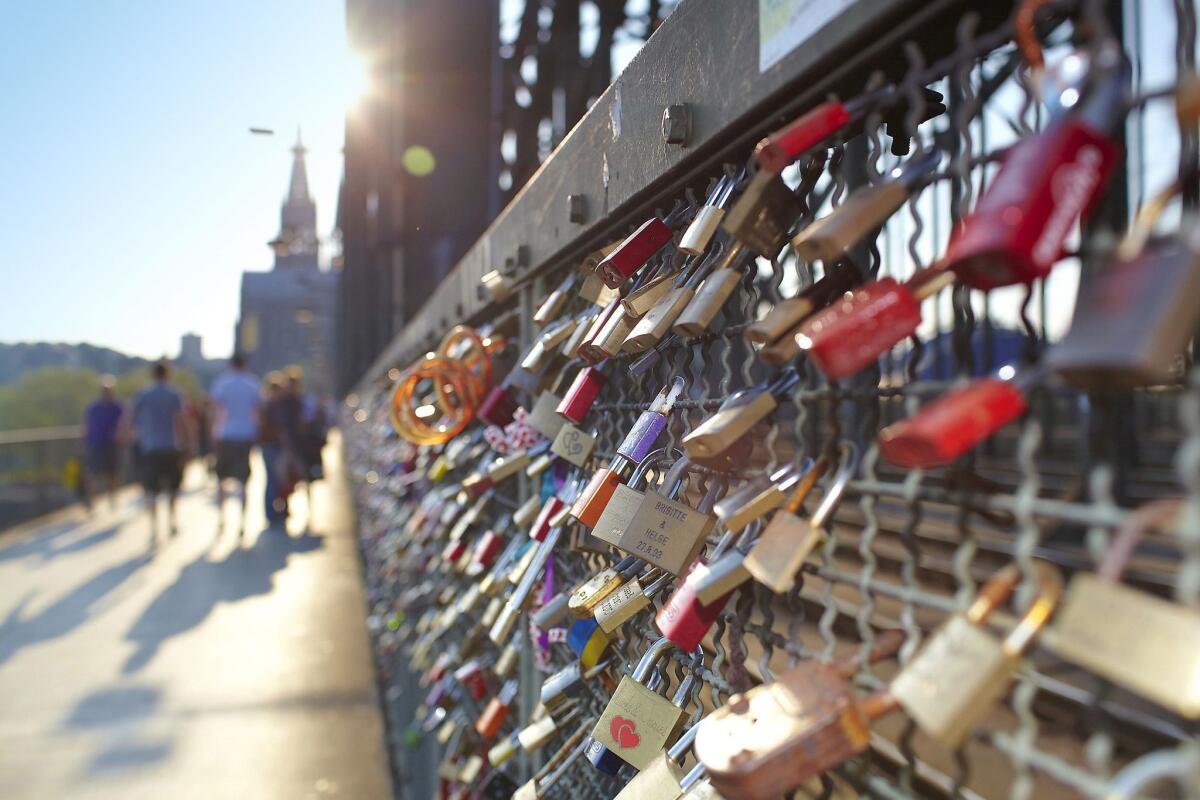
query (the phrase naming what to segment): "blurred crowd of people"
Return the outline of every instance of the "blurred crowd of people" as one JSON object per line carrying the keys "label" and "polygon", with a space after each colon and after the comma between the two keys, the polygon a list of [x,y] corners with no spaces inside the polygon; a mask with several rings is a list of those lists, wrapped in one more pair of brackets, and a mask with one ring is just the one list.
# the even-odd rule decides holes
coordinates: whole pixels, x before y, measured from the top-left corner
{"label": "blurred crowd of people", "polygon": [[153,365],[151,382],[124,405],[115,397],[113,378],[104,376],[98,396],[84,411],[85,493],[89,505],[106,492],[113,504],[122,474],[122,452],[128,449],[133,472],[142,486],[153,539],[157,541],[160,500],[165,500],[168,533],[177,534],[176,502],[186,465],[194,458],[202,459],[216,477],[216,498],[223,528],[227,485],[233,483],[240,510],[238,530],[243,535],[246,523],[246,487],[251,474],[251,457],[257,446],[266,472],[264,506],[269,527],[283,529],[288,519],[290,495],[302,484],[308,492],[312,482],[323,478],[322,454],[331,418],[323,402],[303,388],[303,372],[295,367],[267,374],[261,381],[247,370],[243,357],[235,354],[205,397],[193,401],[171,382],[170,367],[165,361]]}

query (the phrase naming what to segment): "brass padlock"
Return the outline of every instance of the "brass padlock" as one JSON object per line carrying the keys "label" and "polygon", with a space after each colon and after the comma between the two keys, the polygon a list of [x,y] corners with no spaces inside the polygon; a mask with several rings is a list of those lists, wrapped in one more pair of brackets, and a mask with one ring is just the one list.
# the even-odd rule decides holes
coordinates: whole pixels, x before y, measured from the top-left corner
{"label": "brass padlock", "polygon": [[645,455],[626,484],[614,483],[613,490],[592,527],[592,533],[596,538],[613,545],[618,545],[641,505],[645,495],[635,487],[645,478],[652,467],[662,458],[668,454],[666,448],[659,448]]}
{"label": "brass padlock", "polygon": [[594,608],[606,597],[621,585],[624,577],[621,573],[637,560],[626,557],[616,565],[606,568],[596,575],[586,580],[576,587],[569,598],[568,607],[574,617],[581,619],[591,616]]}
{"label": "brass padlock", "polygon": [[650,349],[669,332],[674,321],[687,306],[696,292],[693,286],[676,286],[656,305],[640,319],[627,336],[622,347],[622,352],[639,353]]}
{"label": "brass padlock", "polygon": [[562,344],[560,352],[569,359],[574,359],[578,357],[579,349],[591,331],[598,316],[602,314],[602,307],[592,307],[581,316],[579,321],[572,333]]}
{"label": "brass padlock", "polygon": [[543,327],[556,317],[569,298],[569,293],[578,277],[578,273],[571,271],[554,290],[550,292],[533,315],[532,320],[538,327]]}
{"label": "brass padlock", "polygon": [[759,355],[766,361],[773,364],[786,363],[799,354],[799,346],[795,344],[795,334],[797,327],[816,311],[826,306],[862,282],[862,273],[853,262],[847,259],[826,265],[824,275],[795,297],[783,300],[777,304],[760,320],[753,323],[746,329],[745,338],[753,345],[769,348],[779,348],[787,344],[794,348],[794,352],[773,350],[768,356]]}
{"label": "brass padlock", "polygon": [[698,337],[707,330],[712,320],[736,290],[745,275],[743,270],[748,254],[740,243],[734,242],[722,259],[719,267],[704,278],[690,302],[674,323],[672,331],[682,338]]}
{"label": "brass padlock", "polygon": [[622,305],[631,319],[638,319],[647,313],[671,290],[678,275],[674,271],[654,277],[622,299]]}
{"label": "brass padlock", "polygon": [[892,170],[886,182],[857,189],[839,206],[828,215],[809,224],[792,239],[792,245],[798,257],[806,261],[821,260],[829,263],[840,258],[869,234],[882,226],[925,181],[937,167],[943,157],[941,151],[934,148]]}
{"label": "brass padlock", "polygon": [[806,463],[802,468],[792,464],[785,465],[769,475],[755,478],[718,502],[714,507],[715,512],[727,531],[737,532],[753,521],[782,505],[787,499],[787,492],[798,482],[812,463]]}
{"label": "brass padlock", "polygon": [[675,647],[665,636],[654,642],[643,656],[631,676],[623,676],[617,688],[591,733],[593,739],[622,760],[639,770],[648,766],[676,734],[682,722],[694,675],[690,670],[672,702],[644,685],[658,661]]}
{"label": "brass padlock", "polygon": [[638,773],[616,796],[615,800],[677,800],[684,790],[683,786],[686,775],[681,765],[683,757],[691,747],[698,730],[698,725],[693,725],[685,731],[669,749],[659,753],[649,765]]}
{"label": "brass padlock", "polygon": [[721,453],[738,441],[759,422],[778,407],[779,399],[798,383],[799,375],[794,368],[788,368],[772,381],[736,392],[725,400],[716,411],[682,439],[684,451],[693,459],[711,458]]}
{"label": "brass padlock", "polygon": [[708,489],[696,510],[674,499],[682,479],[691,465],[686,458],[678,460],[667,473],[663,484],[671,489],[666,496],[652,490],[647,492],[634,516],[616,544],[619,549],[636,556],[674,575],[680,575],[698,554],[716,521],[711,512],[713,504],[724,491],[725,483],[716,479],[710,480]]}
{"label": "brass padlock", "polygon": [[493,768],[498,767],[512,759],[520,751],[520,744],[518,738],[519,733],[516,732],[500,740],[490,748],[487,755],[488,761]]}
{"label": "brass padlock", "polygon": [[722,224],[723,229],[758,255],[772,259],[776,257],[791,227],[804,211],[803,203],[783,181],[778,175],[765,171],[760,171],[752,178],[741,196],[728,212]]}
{"label": "brass padlock", "polygon": [[725,207],[742,176],[726,175],[716,182],[705,203],[698,211],[681,238],[678,248],[680,252],[693,256],[702,254],[707,248],[712,238],[716,233],[725,214]]}
{"label": "brass padlock", "polygon": [[532,461],[527,450],[519,450],[497,459],[488,468],[488,478],[494,482],[498,483],[524,469]]}
{"label": "brass padlock", "polygon": [[1024,618],[1003,642],[993,637],[983,626],[989,615],[1005,601],[1022,576],[1015,565],[1005,568],[988,581],[968,610],[951,616],[895,678],[890,687],[891,694],[922,731],[949,749],[956,749],[1007,690],[1019,660],[1052,615],[1061,594],[1061,577],[1057,569],[1047,561],[1034,560],[1034,574],[1039,592]]}
{"label": "brass padlock", "polygon": [[857,451],[852,443],[844,442],[839,451],[840,466],[831,486],[826,490],[817,509],[807,521],[797,516],[808,494],[827,468],[825,457],[820,458],[798,483],[786,506],[776,512],[762,534],[747,554],[745,566],[752,577],[775,592],[783,594],[790,591],[802,566],[814,549],[824,541],[825,535],[823,528],[839,502],[858,465]]}
{"label": "brass padlock", "polygon": [[1114,538],[1095,575],[1081,571],[1072,577],[1061,609],[1057,613],[1048,645],[1060,656],[1189,719],[1200,719],[1200,616],[1195,609],[1142,592],[1120,582],[1122,571],[1148,527],[1170,532],[1176,527],[1183,502],[1175,499],[1154,501],[1134,511]]}
{"label": "brass padlock", "polygon": [[604,600],[594,607],[593,615],[601,630],[607,634],[612,634],[636,614],[650,606],[653,596],[665,586],[672,576],[665,573],[643,589],[642,582],[635,576],[608,595]]}
{"label": "brass padlock", "polygon": [[615,309],[608,319],[604,326],[591,341],[589,346],[603,358],[610,358],[621,352],[624,342],[636,323],[636,318],[630,315],[623,304]]}

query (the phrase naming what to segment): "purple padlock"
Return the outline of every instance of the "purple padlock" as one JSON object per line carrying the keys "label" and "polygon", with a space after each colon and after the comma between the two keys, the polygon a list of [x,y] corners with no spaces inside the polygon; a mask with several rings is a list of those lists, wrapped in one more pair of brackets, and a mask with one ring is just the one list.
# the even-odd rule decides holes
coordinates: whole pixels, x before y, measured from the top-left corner
{"label": "purple padlock", "polygon": [[685,383],[683,377],[676,377],[671,384],[663,388],[648,409],[642,413],[617,449],[617,454],[635,463],[641,462],[653,448],[656,441],[666,427],[669,413],[682,393]]}

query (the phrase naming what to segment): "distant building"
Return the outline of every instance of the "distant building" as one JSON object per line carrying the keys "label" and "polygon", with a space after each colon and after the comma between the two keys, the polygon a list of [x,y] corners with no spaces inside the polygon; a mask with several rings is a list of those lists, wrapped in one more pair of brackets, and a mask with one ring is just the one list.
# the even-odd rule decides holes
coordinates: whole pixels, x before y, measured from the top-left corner
{"label": "distant building", "polygon": [[333,376],[333,358],[336,351],[336,324],[340,273],[321,270],[318,263],[319,247],[316,224],[316,208],[309,192],[304,156],[306,151],[299,139],[292,150],[294,157],[288,193],[282,206],[280,233],[271,244],[275,252],[274,268],[265,272],[245,272],[242,277],[240,315],[235,337],[237,350],[246,356],[249,368],[259,375],[293,365],[303,367],[307,386],[317,393],[332,393],[335,387]]}
{"label": "distant building", "polygon": [[186,333],[181,336],[178,363],[185,366],[203,364],[205,360],[202,349],[202,338],[198,335],[190,333]]}

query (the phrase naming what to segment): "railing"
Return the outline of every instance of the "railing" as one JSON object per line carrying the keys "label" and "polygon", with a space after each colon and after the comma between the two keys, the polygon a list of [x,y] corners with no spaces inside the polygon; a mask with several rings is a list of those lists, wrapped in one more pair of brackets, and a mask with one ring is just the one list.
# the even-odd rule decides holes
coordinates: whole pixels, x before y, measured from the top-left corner
{"label": "railing", "polygon": [[[726,470],[701,472],[701,490],[716,478],[734,484],[853,442],[863,457],[828,534],[791,590],[777,595],[755,581],[740,586],[707,636],[699,668],[678,652],[659,671],[672,689],[689,670],[701,679],[684,700],[689,725],[741,692],[815,657],[873,645],[886,628],[905,633],[899,657],[874,665],[860,664],[853,681],[861,693],[880,688],[913,659],[947,616],[966,607],[983,580],[1012,563],[1031,587],[1037,559],[1049,561],[1068,578],[1093,571],[1133,509],[1152,499],[1181,495],[1187,502],[1177,537],[1158,536],[1132,559],[1125,580],[1138,590],[1195,609],[1200,588],[1200,396],[1194,367],[1180,380],[1137,391],[1084,393],[1059,387],[1030,390],[1031,412],[946,470],[904,470],[888,464],[875,444],[879,429],[968,378],[1007,363],[1036,361],[1068,326],[1076,294],[1112,256],[1103,231],[1120,232],[1143,202],[1195,158],[1195,130],[1180,130],[1154,97],[1194,67],[1196,19],[1190,3],[1148,12],[1145,3],[1061,3],[1054,8],[1119,37],[1138,65],[1123,134],[1125,165],[1083,238],[1047,281],[988,293],[946,287],[930,300],[918,334],[854,377],[833,383],[803,357],[796,361],[801,378],[759,430],[750,454]],[[382,660],[428,670],[440,652],[495,660],[510,642],[492,643],[478,621],[488,603],[453,611],[476,583],[442,559],[454,499],[431,505],[435,493],[485,467],[488,455],[464,460],[439,484],[423,475],[438,453],[407,448],[389,429],[387,373],[414,361],[456,322],[485,323],[514,308],[521,323],[505,367],[528,351],[537,336],[530,317],[542,298],[592,250],[622,237],[651,215],[672,216],[676,241],[716,178],[740,173],[759,137],[835,92],[847,100],[894,80],[919,108],[921,86],[939,90],[949,108],[932,122],[918,125],[919,113],[890,123],[868,111],[864,135],[838,141],[784,173],[802,207],[793,234],[842,205],[857,187],[881,184],[890,168],[940,147],[947,159],[932,180],[851,253],[868,278],[906,279],[944,254],[950,233],[988,187],[1004,149],[1045,129],[1045,113],[1012,42],[1011,3],[861,2],[795,36],[797,48],[760,73],[759,10],[769,5],[742,0],[685,0],[387,353],[357,394],[347,432]],[[1200,743],[1195,722],[1062,656],[1049,635],[1020,663],[1005,699],[985,711],[964,746],[949,751],[924,735],[904,713],[874,723],[866,752],[809,784],[814,793],[891,797],[1134,797],[1133,779],[1161,763],[1191,792]],[[774,376],[743,338],[748,325],[822,276],[823,269],[784,248],[748,269],[706,333],[663,337],[655,362],[626,352],[609,359],[606,384],[584,425],[597,436],[584,476],[605,464],[660,388],[682,376],[686,388],[658,445],[675,448],[733,393]],[[531,638],[523,616],[511,640],[524,659],[515,727],[529,722],[544,677],[576,657],[557,638]],[[571,589],[621,556],[569,525],[555,554],[550,593]],[[473,540],[489,528],[518,540],[527,531],[505,524],[506,515],[571,474],[562,464],[538,477],[505,482],[467,535]],[[483,707],[458,690],[458,704],[435,726],[448,782],[479,745],[468,733]],[[544,797],[612,797],[624,783],[575,758],[541,786]],[[619,680],[659,634],[653,615],[670,593],[669,587],[610,644],[611,677]],[[574,730],[575,722],[542,751],[479,779],[498,795],[529,778]],[[663,141],[657,125],[666,104],[689,103],[695,128],[688,150]],[[475,291],[480,275],[509,261],[516,301],[497,305]],[[599,680],[583,690],[578,721],[596,720],[611,697]],[[581,364],[559,361],[539,390],[562,393]],[[1061,23],[1050,36],[1049,62],[1062,57],[1076,28]],[[591,212],[580,227],[566,220],[569,195],[585,195]],[[911,155],[893,156],[888,133],[912,139]],[[590,302],[573,295],[559,319],[586,311]],[[669,247],[652,266],[670,267],[676,253]],[[1195,185],[1187,184],[1183,203],[1195,208]],[[710,554],[725,533],[719,527],[706,543]],[[418,514],[421,502],[446,513]]]}
{"label": "railing", "polygon": [[7,431],[0,431],[0,531],[69,504],[77,498],[77,489],[68,485],[70,461],[75,460],[77,468],[82,469],[84,457],[81,426],[63,426]]}

